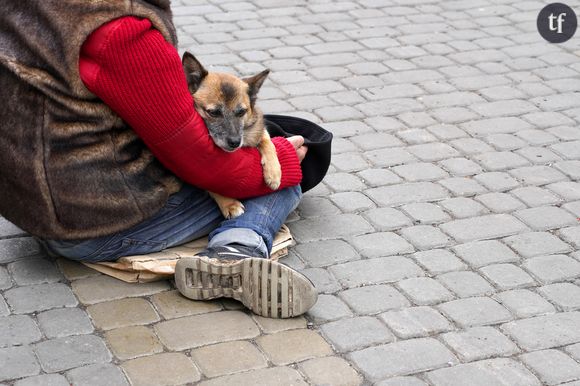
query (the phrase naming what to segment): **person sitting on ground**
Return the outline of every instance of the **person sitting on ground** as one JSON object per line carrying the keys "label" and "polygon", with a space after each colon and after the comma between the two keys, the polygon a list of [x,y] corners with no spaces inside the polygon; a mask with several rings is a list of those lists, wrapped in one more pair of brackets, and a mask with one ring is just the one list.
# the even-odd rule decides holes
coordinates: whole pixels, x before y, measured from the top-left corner
{"label": "person sitting on ground", "polygon": [[[49,253],[84,262],[113,261],[123,256],[156,252],[210,234],[207,250],[176,265],[176,285],[183,294],[194,299],[208,299],[223,296],[235,297],[257,314],[272,317],[290,317],[306,312],[316,302],[316,291],[312,283],[297,271],[268,259],[274,235],[301,200],[301,163],[307,151],[300,136],[272,138],[283,171],[280,188],[274,192],[264,184],[258,149],[245,147],[229,154],[215,146],[189,92],[176,45],[176,36],[168,0],[134,0],[98,2],[79,0],[4,0],[0,8],[0,92],[4,105],[0,112],[0,214],[40,240]],[[238,218],[225,220],[207,190],[242,200],[246,212]]]}

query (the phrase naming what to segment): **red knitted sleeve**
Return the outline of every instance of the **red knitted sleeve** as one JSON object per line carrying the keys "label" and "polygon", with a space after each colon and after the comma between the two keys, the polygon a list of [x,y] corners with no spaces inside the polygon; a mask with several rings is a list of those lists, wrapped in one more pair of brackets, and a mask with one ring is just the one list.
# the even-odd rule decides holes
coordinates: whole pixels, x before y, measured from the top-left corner
{"label": "red knitted sleeve", "polygon": [[[271,189],[264,183],[259,152],[254,148],[243,148],[231,153],[225,152],[214,144],[200,115],[195,111],[192,98],[189,93],[180,58],[175,48],[165,40],[159,31],[153,29],[150,20],[124,17],[104,25],[91,34],[82,47],[79,67],[81,78],[89,90],[95,94],[128,123],[165,167],[189,184],[230,197],[241,199],[270,193]],[[282,168],[282,188],[299,184],[302,177],[299,161],[292,144],[284,138],[273,138]]]}

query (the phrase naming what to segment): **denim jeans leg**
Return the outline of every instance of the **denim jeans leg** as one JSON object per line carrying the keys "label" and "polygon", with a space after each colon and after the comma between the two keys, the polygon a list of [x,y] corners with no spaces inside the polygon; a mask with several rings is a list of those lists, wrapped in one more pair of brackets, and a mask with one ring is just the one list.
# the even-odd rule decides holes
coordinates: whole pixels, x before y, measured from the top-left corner
{"label": "denim jeans leg", "polygon": [[218,228],[210,233],[209,247],[221,246],[234,243],[254,247],[257,253],[265,257],[269,256],[274,237],[288,216],[299,204],[302,194],[301,187],[298,185],[277,191],[267,195],[242,201],[245,208],[245,213],[237,218],[223,221]]}
{"label": "denim jeans leg", "polygon": [[166,204],[157,214],[127,230],[108,236],[85,240],[43,240],[43,243],[51,253],[79,261],[90,262],[113,261],[123,256],[137,255],[157,252],[166,248],[182,244],[207,235],[224,219],[215,202],[206,191],[187,185],[178,192],[170,196]]}

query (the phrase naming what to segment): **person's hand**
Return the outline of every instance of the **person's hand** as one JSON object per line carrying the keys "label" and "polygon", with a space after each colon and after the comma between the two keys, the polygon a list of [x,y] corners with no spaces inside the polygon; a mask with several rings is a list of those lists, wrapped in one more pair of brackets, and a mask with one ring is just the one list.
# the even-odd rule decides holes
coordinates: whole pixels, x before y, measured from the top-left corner
{"label": "person's hand", "polygon": [[296,135],[298,136],[292,136],[287,138],[288,141],[293,145],[295,149],[300,162],[302,162],[308,150],[307,146],[304,145],[304,139],[302,136]]}

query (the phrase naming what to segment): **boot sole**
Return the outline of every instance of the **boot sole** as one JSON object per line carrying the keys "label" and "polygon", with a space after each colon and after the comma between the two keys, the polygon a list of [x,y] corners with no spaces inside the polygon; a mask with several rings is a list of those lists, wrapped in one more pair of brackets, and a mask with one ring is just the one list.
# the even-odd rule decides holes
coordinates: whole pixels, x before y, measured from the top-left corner
{"label": "boot sole", "polygon": [[289,318],[303,314],[316,303],[318,294],[313,284],[307,277],[292,269],[273,260],[260,258],[248,258],[232,262],[226,262],[201,256],[181,258],[176,264],[175,273],[175,283],[181,294],[193,300],[206,300],[224,297],[232,298],[241,302],[254,313],[268,318]]}

